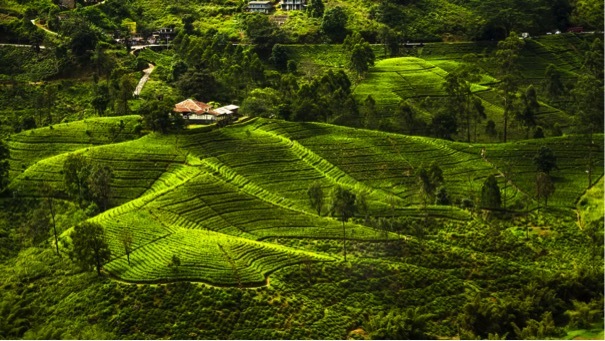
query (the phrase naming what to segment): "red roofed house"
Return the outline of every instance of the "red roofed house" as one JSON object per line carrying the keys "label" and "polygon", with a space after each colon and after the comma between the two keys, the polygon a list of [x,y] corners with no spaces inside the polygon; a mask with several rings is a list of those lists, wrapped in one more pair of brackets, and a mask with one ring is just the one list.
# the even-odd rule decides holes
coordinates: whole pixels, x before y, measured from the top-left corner
{"label": "red roofed house", "polygon": [[181,113],[185,119],[186,119],[191,123],[212,123],[217,121],[223,119],[225,115],[221,113],[214,111],[211,106],[205,103],[201,102],[192,99],[188,99],[176,104],[173,110],[175,112]]}

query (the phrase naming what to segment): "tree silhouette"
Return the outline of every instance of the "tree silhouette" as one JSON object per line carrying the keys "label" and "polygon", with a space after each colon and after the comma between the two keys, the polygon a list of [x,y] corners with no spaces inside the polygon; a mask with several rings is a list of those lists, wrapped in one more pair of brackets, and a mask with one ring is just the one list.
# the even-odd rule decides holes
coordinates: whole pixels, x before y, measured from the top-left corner
{"label": "tree silhouette", "polygon": [[501,206],[501,195],[499,187],[496,179],[494,175],[490,175],[485,181],[482,187],[481,192],[481,203],[482,207],[489,209],[499,209]]}
{"label": "tree silhouette", "polygon": [[324,200],[324,194],[323,190],[319,181],[314,181],[309,187],[307,191],[309,202],[312,208],[316,210],[318,216],[321,216],[321,211],[323,206]]}
{"label": "tree silhouette", "polygon": [[553,151],[549,148],[545,146],[541,146],[537,152],[533,159],[535,165],[538,172],[542,172],[548,174],[554,169],[558,169],[556,162],[558,161]]}
{"label": "tree silhouette", "polygon": [[343,241],[344,259],[346,262],[346,233],[345,224],[349,219],[349,218],[353,217],[357,210],[356,205],[356,196],[351,191],[340,186],[337,186],[333,191],[331,196],[332,200],[331,210],[332,214],[338,216],[342,223],[343,229]]}
{"label": "tree silhouette", "polygon": [[518,63],[519,53],[525,42],[518,38],[516,32],[510,32],[510,35],[504,40],[499,42],[497,48],[494,58],[494,62],[497,68],[497,72],[500,82],[498,86],[499,93],[503,100],[504,120],[503,140],[507,143],[507,133],[508,121],[510,113],[514,112],[515,101],[520,77],[520,73]]}

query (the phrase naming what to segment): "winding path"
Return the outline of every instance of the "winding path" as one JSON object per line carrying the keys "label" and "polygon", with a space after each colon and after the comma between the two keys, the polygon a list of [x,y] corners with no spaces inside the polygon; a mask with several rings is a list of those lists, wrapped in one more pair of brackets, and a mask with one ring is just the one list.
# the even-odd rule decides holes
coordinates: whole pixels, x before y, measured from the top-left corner
{"label": "winding path", "polygon": [[154,69],[156,67],[152,64],[150,63],[148,64],[148,68],[143,70],[144,74],[142,78],[140,80],[133,93],[133,96],[137,97],[138,96],[139,96],[144,86],[149,79],[150,75]]}
{"label": "winding path", "polygon": [[31,22],[34,25],[39,28],[44,30],[45,31],[50,34],[57,35],[58,35],[58,33],[50,30],[42,25],[36,22],[39,19],[32,19]]}

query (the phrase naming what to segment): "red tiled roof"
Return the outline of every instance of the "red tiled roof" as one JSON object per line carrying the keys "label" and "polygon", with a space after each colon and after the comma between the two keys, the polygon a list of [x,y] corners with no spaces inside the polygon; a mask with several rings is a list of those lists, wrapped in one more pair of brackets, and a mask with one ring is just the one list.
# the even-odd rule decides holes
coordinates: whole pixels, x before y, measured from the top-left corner
{"label": "red tiled roof", "polygon": [[188,99],[176,104],[173,111],[181,113],[194,113],[199,115],[206,114],[217,115],[217,113],[213,111],[211,106],[205,103],[201,102],[192,99]]}

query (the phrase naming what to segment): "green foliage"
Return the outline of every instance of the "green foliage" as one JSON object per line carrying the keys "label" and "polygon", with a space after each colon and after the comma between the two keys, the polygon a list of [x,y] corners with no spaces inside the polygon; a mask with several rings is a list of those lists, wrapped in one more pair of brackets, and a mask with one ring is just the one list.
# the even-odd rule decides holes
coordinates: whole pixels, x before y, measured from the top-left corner
{"label": "green foliage", "polygon": [[73,153],[68,155],[63,164],[63,179],[67,194],[81,203],[85,201],[89,196],[88,179],[90,178],[92,166],[87,158],[82,154]]}
{"label": "green foliage", "polygon": [[436,315],[423,312],[423,309],[418,307],[406,309],[402,311],[398,309],[392,309],[387,312],[380,312],[376,315],[368,317],[364,323],[368,336],[372,339],[432,339],[432,335],[426,332],[428,322]]}
{"label": "green foliage", "polygon": [[250,116],[256,116],[268,118],[275,118],[279,117],[279,106],[281,102],[280,93],[276,90],[272,88],[258,88],[251,91],[242,104],[241,109],[242,114]]}
{"label": "green foliage", "polygon": [[322,18],[321,26],[321,30],[328,36],[333,43],[341,43],[345,38],[347,33],[346,28],[348,17],[343,7],[338,6],[329,9],[325,12]]}
{"label": "green foliage", "polygon": [[361,78],[368,71],[370,66],[374,66],[375,56],[373,51],[369,44],[363,39],[359,33],[356,32],[347,36],[343,43],[344,52],[349,55],[348,62],[348,66],[351,71],[355,72],[358,78]]}
{"label": "green foliage", "polygon": [[549,147],[545,146],[541,146],[533,158],[534,163],[538,172],[542,172],[548,174],[554,169],[558,169],[557,162],[557,158],[554,153]]}
{"label": "green foliage", "polygon": [[284,46],[279,44],[275,44],[272,49],[271,57],[270,58],[270,62],[279,70],[283,72],[283,71],[287,70],[288,62],[289,59],[287,50]]}
{"label": "green foliage", "polygon": [[315,18],[319,18],[323,17],[324,13],[325,6],[324,5],[323,0],[310,0],[310,1],[306,8],[307,12],[309,16]]}
{"label": "green foliage", "polygon": [[283,41],[282,34],[279,30],[276,24],[268,19],[268,16],[260,13],[251,13],[251,14],[240,15],[240,25],[246,34],[247,39],[254,44],[254,48],[257,53],[265,58],[268,58],[274,45]]}
{"label": "green foliage", "polygon": [[544,197],[545,207],[548,203],[548,197],[555,193],[555,187],[552,179],[549,174],[543,172],[539,172],[536,179],[536,189],[537,199],[539,200]]}
{"label": "green foliage", "polygon": [[524,45],[524,41],[519,39],[516,32],[512,31],[506,39],[499,42],[498,47],[493,58],[497,69],[497,74],[500,79],[500,83],[498,89],[503,102],[504,118],[503,135],[503,141],[507,142],[508,120],[510,114],[515,111],[515,100],[520,76],[520,72],[518,62],[519,54]]}
{"label": "green foliage", "polygon": [[110,186],[113,172],[109,166],[91,162],[86,156],[82,154],[73,153],[68,155],[63,163],[62,171],[63,175],[63,180],[67,194],[74,199],[83,207],[89,202],[93,202],[103,211],[108,210],[112,195],[112,191]]}
{"label": "green foliage", "polygon": [[481,189],[481,207],[488,209],[499,209],[501,206],[501,196],[500,189],[498,185],[497,181],[494,175],[489,175],[486,179]]}
{"label": "green foliage", "polygon": [[4,192],[7,187],[9,180],[9,172],[10,164],[9,166],[10,151],[7,145],[2,141],[0,141],[0,193]]}
{"label": "green foliage", "polygon": [[181,114],[173,112],[174,104],[169,97],[164,99],[154,99],[147,101],[139,108],[139,112],[143,118],[143,123],[145,128],[162,133],[166,133],[172,130],[178,130],[182,128],[184,124]]}
{"label": "green foliage", "polygon": [[130,254],[132,253],[133,249],[133,245],[134,235],[131,230],[127,228],[123,228],[121,232],[119,234],[119,239],[123,247],[125,253],[127,257],[128,264],[130,265]]}
{"label": "green foliage", "polygon": [[85,270],[96,268],[97,273],[100,277],[103,264],[111,259],[111,251],[105,239],[105,235],[103,227],[97,223],[85,222],[75,227],[71,236],[73,245],[73,249],[71,252],[71,257]]}
{"label": "green foliage", "polygon": [[308,187],[307,193],[311,207],[317,211],[317,215],[321,217],[321,213],[324,202],[324,195],[322,187],[320,182],[316,181]]}

